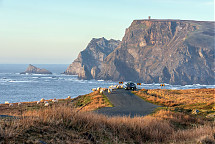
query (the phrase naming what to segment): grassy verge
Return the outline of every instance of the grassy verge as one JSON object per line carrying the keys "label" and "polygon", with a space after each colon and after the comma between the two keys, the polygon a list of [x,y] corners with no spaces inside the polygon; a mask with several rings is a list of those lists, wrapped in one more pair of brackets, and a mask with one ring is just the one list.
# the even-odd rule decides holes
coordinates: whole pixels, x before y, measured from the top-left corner
{"label": "grassy verge", "polygon": [[[215,108],[215,101],[214,99],[215,89],[201,89],[181,90],[175,90],[155,89],[149,90],[145,89],[141,89],[143,90],[132,92],[146,101],[156,104],[161,106],[168,107],[168,109],[175,111],[182,112],[189,114],[198,114],[199,116],[210,117],[214,118],[215,111],[214,106]],[[198,109],[198,113],[194,112]]]}
{"label": "grassy verge", "polygon": [[98,93],[100,92],[98,91],[94,91],[96,92],[93,92],[89,94],[81,96],[78,97],[73,100],[73,104],[74,104],[76,108],[82,111],[90,111],[102,108],[103,107],[113,107],[113,105],[109,100],[106,95]]}
{"label": "grassy verge", "polygon": [[107,107],[114,107],[114,106],[110,101],[106,95],[102,94],[103,97],[105,102],[107,105]]}

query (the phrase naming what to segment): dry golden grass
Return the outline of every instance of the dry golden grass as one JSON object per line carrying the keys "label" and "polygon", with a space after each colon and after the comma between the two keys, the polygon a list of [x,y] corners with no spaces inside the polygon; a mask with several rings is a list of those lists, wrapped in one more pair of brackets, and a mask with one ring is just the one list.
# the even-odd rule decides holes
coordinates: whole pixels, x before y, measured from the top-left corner
{"label": "dry golden grass", "polygon": [[[41,106],[34,103],[23,105],[24,109],[22,112],[22,116],[17,119],[12,118],[6,119],[0,119],[0,143],[39,143],[43,142],[50,143],[128,143],[195,143],[215,143],[215,123],[209,119],[192,115],[190,115],[180,112],[175,112],[168,110],[160,110],[150,116],[129,118],[131,117],[109,117],[91,112],[85,112],[90,110],[94,110],[101,107],[111,106],[109,102],[104,95],[102,95],[97,92],[93,92],[93,93],[79,97],[73,100],[72,104],[70,101],[64,100],[56,104],[52,104],[48,107]],[[214,89],[198,90],[181,90],[177,91],[163,90],[144,90],[144,89],[136,93],[148,100],[168,106],[189,106],[195,104],[190,100],[200,101],[205,98],[206,102],[204,107],[210,107],[215,104],[212,100],[214,96]],[[10,108],[3,106],[0,110],[4,110],[6,108],[5,114],[9,114],[10,110],[12,111],[14,115],[20,116],[20,107],[16,106]]]}
{"label": "dry golden grass", "polygon": [[73,102],[77,109],[79,109],[81,111],[90,111],[105,107],[112,107],[112,105],[109,101],[105,95],[99,93],[99,91],[96,91],[86,95],[80,96],[74,99]]}
{"label": "dry golden grass", "polygon": [[[13,103],[13,106],[11,107],[10,108],[8,104],[0,104],[0,115],[6,115],[21,116],[22,114],[23,113],[30,110],[35,110],[39,109],[44,108],[44,103],[37,104],[37,101],[32,101],[34,102],[22,102],[22,105],[18,106],[18,103]],[[65,99],[58,99],[58,103],[54,103],[53,104],[52,99],[48,100],[45,101],[49,102],[50,106],[55,105],[61,104],[63,103],[70,104],[71,99],[67,99],[69,98]]]}
{"label": "dry golden grass", "polygon": [[[203,119],[190,117],[184,114],[167,111],[162,110],[151,116],[139,117],[129,118],[131,117],[108,117],[103,115],[99,115],[92,112],[79,112],[72,107],[65,104],[54,106],[37,110],[25,112],[20,119],[0,120],[0,143],[39,143],[39,141],[43,141],[47,143],[194,143],[206,141],[210,141],[214,142],[214,122],[208,122]],[[180,123],[187,125],[187,128],[180,128],[175,124]]]}
{"label": "dry golden grass", "polygon": [[158,103],[158,104],[170,107],[175,106],[183,106],[183,108],[189,108],[208,109],[212,109],[212,108],[215,104],[215,89],[198,89],[180,90],[176,90],[158,89],[154,89],[146,90],[148,89],[143,89],[135,93],[137,94],[137,95],[145,99],[154,103]]}

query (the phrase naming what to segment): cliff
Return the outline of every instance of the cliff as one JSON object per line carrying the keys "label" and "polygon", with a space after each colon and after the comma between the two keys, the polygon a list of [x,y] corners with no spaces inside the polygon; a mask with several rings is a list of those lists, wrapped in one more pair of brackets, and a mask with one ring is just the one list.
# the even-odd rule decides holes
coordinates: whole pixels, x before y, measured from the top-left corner
{"label": "cliff", "polygon": [[96,78],[96,77],[100,71],[101,64],[108,55],[119,45],[120,41],[114,40],[113,39],[109,40],[108,40],[104,38],[97,38],[99,39],[93,38],[88,45],[85,50],[81,51],[78,56],[74,61],[67,69],[64,73],[65,74],[74,75],[78,75],[79,78],[84,79],[89,79]]}
{"label": "cliff", "polygon": [[188,84],[215,84],[214,74],[215,76],[214,49],[215,22],[197,21],[169,20],[135,20],[128,29],[126,29],[125,35],[118,48],[115,49],[105,60],[100,72],[97,76],[97,79],[114,80],[114,81],[121,80],[119,81],[129,80],[147,83],[160,83],[179,84],[183,85]]}
{"label": "cliff", "polygon": [[[215,84],[215,67],[214,54],[215,22],[203,21],[175,20],[156,20],[153,19],[149,20],[134,20],[131,25],[126,31],[121,43],[112,40],[113,45],[111,49],[107,48],[109,42],[103,38],[104,39],[93,39],[85,50],[80,53],[78,57],[68,68],[65,73],[68,74],[78,74],[79,78],[88,79],[100,79],[118,81],[133,81],[147,83],[164,83],[185,85],[186,84]],[[104,49],[108,49],[108,53],[103,53]]]}
{"label": "cliff", "polygon": [[51,72],[45,69],[41,69],[34,66],[30,64],[29,65],[25,72],[21,72],[20,74],[27,74],[25,73],[34,74],[53,74]]}

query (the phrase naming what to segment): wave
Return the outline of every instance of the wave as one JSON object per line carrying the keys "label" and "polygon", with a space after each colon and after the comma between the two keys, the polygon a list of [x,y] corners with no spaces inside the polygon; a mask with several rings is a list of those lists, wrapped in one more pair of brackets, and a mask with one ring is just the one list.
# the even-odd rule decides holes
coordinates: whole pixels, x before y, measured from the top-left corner
{"label": "wave", "polygon": [[15,83],[26,83],[37,82],[39,81],[18,81],[14,80],[10,80],[6,82]]}
{"label": "wave", "polygon": [[47,79],[52,79],[52,77],[42,77],[40,78]]}
{"label": "wave", "polygon": [[[44,76],[51,75],[49,74],[28,74],[31,75],[35,75]],[[27,74],[27,73],[26,72],[26,74]]]}
{"label": "wave", "polygon": [[0,75],[11,75],[15,73],[13,73],[0,73]]}
{"label": "wave", "polygon": [[184,85],[186,86],[181,86],[184,87],[196,87],[196,85]]}
{"label": "wave", "polygon": [[30,78],[37,79],[41,77],[39,77],[32,77]]}

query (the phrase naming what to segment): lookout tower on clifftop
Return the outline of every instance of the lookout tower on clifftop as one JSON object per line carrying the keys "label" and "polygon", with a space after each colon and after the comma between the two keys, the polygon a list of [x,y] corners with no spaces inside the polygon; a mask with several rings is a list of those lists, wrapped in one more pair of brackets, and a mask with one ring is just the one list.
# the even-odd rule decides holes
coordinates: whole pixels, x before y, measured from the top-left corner
{"label": "lookout tower on clifftop", "polygon": [[151,18],[151,16],[148,16],[148,20],[152,19]]}

